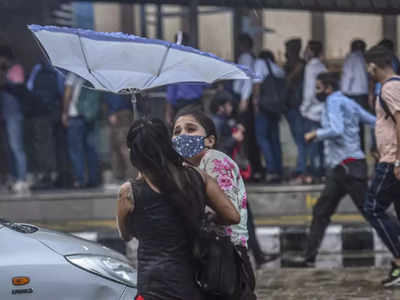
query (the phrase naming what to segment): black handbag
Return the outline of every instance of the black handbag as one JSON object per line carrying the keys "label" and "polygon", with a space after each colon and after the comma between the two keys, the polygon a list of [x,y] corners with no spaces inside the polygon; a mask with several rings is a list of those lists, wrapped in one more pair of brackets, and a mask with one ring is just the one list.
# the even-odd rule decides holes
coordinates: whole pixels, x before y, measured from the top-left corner
{"label": "black handbag", "polygon": [[239,273],[237,253],[234,245],[228,236],[219,236],[213,232],[210,232],[202,229],[197,236],[194,243],[193,253],[199,264],[199,266],[195,276],[195,282],[204,292],[211,295],[226,296],[231,296],[235,293],[237,286]]}

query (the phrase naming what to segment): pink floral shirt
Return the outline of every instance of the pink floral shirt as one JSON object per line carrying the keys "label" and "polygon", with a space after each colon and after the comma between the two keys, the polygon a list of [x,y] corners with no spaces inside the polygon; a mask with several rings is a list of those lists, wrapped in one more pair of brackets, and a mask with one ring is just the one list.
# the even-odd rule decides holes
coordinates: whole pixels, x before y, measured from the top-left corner
{"label": "pink floral shirt", "polygon": [[217,234],[230,236],[232,242],[236,245],[247,247],[248,234],[247,225],[247,196],[244,183],[239,171],[237,164],[228,156],[222,152],[215,150],[208,150],[200,162],[200,169],[206,172],[207,174],[216,179],[220,187],[232,202],[239,213],[241,217],[240,223],[235,225],[225,226],[219,225],[212,229],[219,233]]}

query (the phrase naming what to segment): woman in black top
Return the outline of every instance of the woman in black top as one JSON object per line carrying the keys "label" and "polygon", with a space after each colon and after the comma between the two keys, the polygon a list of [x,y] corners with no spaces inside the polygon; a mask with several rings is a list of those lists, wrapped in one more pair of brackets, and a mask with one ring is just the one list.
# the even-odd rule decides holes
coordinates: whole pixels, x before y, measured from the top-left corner
{"label": "woman in black top", "polygon": [[138,299],[151,300],[205,300],[205,297],[195,283],[194,276],[196,269],[196,264],[192,255],[192,239],[199,228],[206,203],[217,212],[217,221],[222,224],[235,224],[240,222],[240,216],[230,201],[211,177],[191,167],[184,166],[183,159],[173,148],[167,128],[161,120],[137,120],[131,127],[127,139],[132,165],[140,171],[139,176],[135,181],[124,183],[121,187],[119,196],[117,217],[119,229],[123,240],[129,240],[134,236],[139,240],[138,257]]}

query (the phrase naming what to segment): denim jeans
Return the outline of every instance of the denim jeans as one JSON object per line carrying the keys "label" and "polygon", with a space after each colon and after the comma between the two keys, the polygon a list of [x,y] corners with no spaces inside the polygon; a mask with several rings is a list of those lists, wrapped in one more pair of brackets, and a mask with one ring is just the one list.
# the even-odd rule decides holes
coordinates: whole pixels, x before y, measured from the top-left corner
{"label": "denim jeans", "polygon": [[12,156],[12,166],[13,174],[17,180],[22,181],[26,181],[27,166],[26,155],[24,150],[23,131],[23,117],[21,113],[14,113],[12,114],[4,115],[5,122],[8,141],[10,148]]}
{"label": "denim jeans", "polygon": [[[324,147],[323,142],[319,141],[312,141],[306,145],[306,162],[309,161],[309,171],[312,176],[317,177],[321,177],[324,172]],[[307,133],[313,131],[320,128],[320,123],[306,118],[304,118],[304,132]]]}
{"label": "denim jeans", "polygon": [[[394,175],[394,165],[387,163],[378,163],[373,180],[369,190],[367,199],[364,205],[364,212],[366,217],[369,222],[375,229],[377,233],[386,246],[391,252],[395,258],[400,258],[400,242],[399,238],[400,234],[400,224],[399,219],[389,215],[386,211],[393,202],[397,206],[400,199],[400,182]],[[398,206],[395,211],[399,211]]]}
{"label": "denim jeans", "polygon": [[275,174],[282,175],[282,157],[281,144],[280,137],[279,118],[273,117],[262,112],[259,112],[255,117],[255,131],[257,142],[261,150],[267,165],[266,167],[267,173],[271,174]]}
{"label": "denim jeans", "polygon": [[291,133],[294,141],[297,147],[298,154],[297,158],[296,171],[295,169],[296,174],[303,174],[306,172],[307,162],[306,149],[306,145],[304,137],[305,132],[304,131],[304,119],[300,112],[298,108],[291,108],[285,115],[290,128]]}
{"label": "denim jeans", "polygon": [[85,185],[85,162],[86,162],[88,173],[87,185],[97,185],[99,182],[99,162],[98,155],[96,151],[95,134],[95,129],[94,124],[90,124],[80,117],[69,118],[67,132],[69,152],[71,161],[73,168],[75,179],[80,185]]}

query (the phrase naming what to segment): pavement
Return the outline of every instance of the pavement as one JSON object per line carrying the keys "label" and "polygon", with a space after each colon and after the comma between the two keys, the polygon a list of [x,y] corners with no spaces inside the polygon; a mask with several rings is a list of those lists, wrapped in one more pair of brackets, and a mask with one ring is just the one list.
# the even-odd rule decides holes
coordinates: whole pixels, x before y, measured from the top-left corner
{"label": "pavement", "polygon": [[388,289],[383,288],[379,282],[387,276],[387,269],[377,268],[349,268],[327,269],[298,269],[287,268],[283,269],[264,269],[257,272],[257,289],[258,300],[400,300],[400,287]]}

